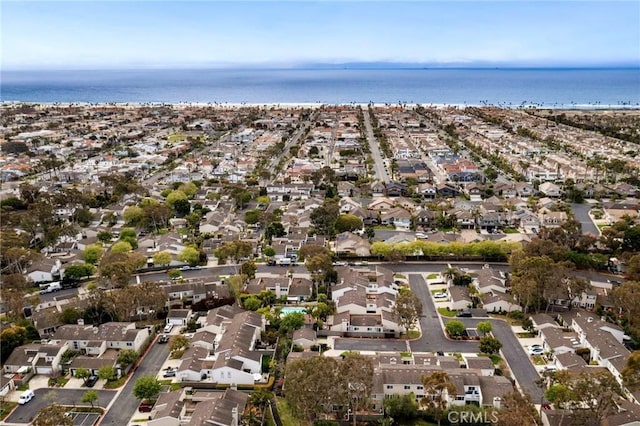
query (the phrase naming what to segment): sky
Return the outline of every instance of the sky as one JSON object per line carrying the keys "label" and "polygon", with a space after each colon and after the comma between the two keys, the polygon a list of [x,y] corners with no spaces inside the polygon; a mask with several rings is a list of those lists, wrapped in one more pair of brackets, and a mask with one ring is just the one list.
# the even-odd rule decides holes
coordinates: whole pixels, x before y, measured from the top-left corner
{"label": "sky", "polygon": [[103,1],[54,1],[2,0],[0,8],[2,66],[3,70],[219,67],[290,67],[324,63],[381,62],[425,64],[435,66],[465,66],[488,65],[515,66],[575,66],[640,65],[640,1],[482,1],[319,1],[250,2],[246,1]]}

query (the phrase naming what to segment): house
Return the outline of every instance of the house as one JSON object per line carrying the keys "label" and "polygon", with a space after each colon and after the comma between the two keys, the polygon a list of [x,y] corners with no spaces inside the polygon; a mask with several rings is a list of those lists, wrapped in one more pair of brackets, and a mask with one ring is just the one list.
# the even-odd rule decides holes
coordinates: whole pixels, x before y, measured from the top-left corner
{"label": "house", "polygon": [[292,345],[301,347],[306,350],[312,346],[317,344],[317,340],[316,331],[309,328],[302,328],[294,331],[293,336]]}
{"label": "house", "polygon": [[37,310],[33,312],[31,318],[39,334],[43,338],[53,335],[56,329],[64,324],[60,318],[60,312],[56,306],[46,308]]}
{"label": "house", "polygon": [[167,314],[166,323],[171,324],[177,326],[185,326],[193,315],[191,309],[170,309]]}
{"label": "house", "polygon": [[454,310],[465,310],[469,309],[472,305],[472,300],[470,296],[467,288],[464,286],[449,285],[448,290],[450,295],[450,299],[448,303],[449,309]]}
{"label": "house", "polygon": [[408,211],[401,207],[397,207],[390,210],[384,213],[381,213],[381,223],[384,225],[393,225],[397,229],[403,230],[407,230],[411,227],[412,215]]}
{"label": "house", "polygon": [[59,259],[44,258],[41,260],[31,265],[27,270],[26,276],[32,283],[51,282],[55,280],[59,280],[62,278],[60,270],[62,265]]}
{"label": "house", "polygon": [[225,390],[221,397],[217,398],[207,399],[201,402],[198,402],[190,417],[188,425],[199,426],[240,426],[243,412],[245,411],[249,395],[245,393],[232,388]]}
{"label": "house", "polygon": [[4,375],[0,375],[0,398],[5,398],[8,393],[12,390],[16,388],[15,381],[14,383],[13,375],[10,376],[12,377],[7,377]]}
{"label": "house", "polygon": [[210,331],[206,330],[198,330],[193,336],[191,340],[191,346],[201,347],[209,351],[209,352],[213,352],[215,347],[216,335]]}
{"label": "house", "polygon": [[390,197],[394,197],[405,196],[408,192],[407,186],[404,184],[397,182],[390,182],[386,184],[386,195]]}
{"label": "house", "polygon": [[374,197],[377,197],[385,195],[385,187],[384,183],[379,181],[376,181],[371,184],[371,191]]}
{"label": "house", "polygon": [[453,198],[460,196],[460,192],[457,188],[450,184],[446,183],[440,183],[436,185],[436,194],[442,196],[442,197]]}
{"label": "house", "polygon": [[467,368],[473,370],[478,370],[482,376],[493,376],[495,373],[495,366],[490,358],[486,357],[477,356],[463,356],[463,360]]}
{"label": "house", "polygon": [[557,327],[548,327],[540,330],[539,334],[543,343],[543,347],[546,352],[550,352],[556,355],[569,352],[573,352],[581,346],[576,332],[566,332]]}
{"label": "house", "polygon": [[481,297],[484,309],[488,312],[505,312],[522,311],[522,307],[518,304],[511,294],[507,294],[499,292],[492,292],[485,294]]}
{"label": "house", "polygon": [[177,391],[165,392],[160,393],[156,402],[150,414],[150,419],[146,424],[150,426],[179,426],[183,422],[187,420],[185,416],[186,412],[185,402],[183,398],[183,390],[175,390]]}
{"label": "house", "polygon": [[89,355],[93,355],[100,356],[107,348],[120,349],[132,349],[139,352],[150,336],[148,328],[136,329],[136,324],[133,322],[129,323],[121,322],[109,322],[96,326],[86,325],[82,324],[74,325],[63,325],[57,329],[52,337],[53,342],[69,341],[69,345],[70,349]]}
{"label": "house", "polygon": [[46,344],[34,343],[19,346],[15,348],[7,359],[3,366],[3,373],[17,373],[29,369],[36,374],[52,375],[61,371],[61,360],[62,354],[70,348],[67,342]]}
{"label": "house", "polygon": [[539,192],[548,197],[557,198],[561,197],[562,195],[562,189],[557,185],[551,182],[545,182],[539,185]]}
{"label": "house", "polygon": [[546,208],[543,208],[538,211],[538,217],[540,221],[541,226],[551,228],[555,228],[559,227],[567,221],[568,219],[567,213],[563,211],[552,211]]}
{"label": "house", "polygon": [[492,268],[488,265],[485,265],[476,275],[471,283],[478,291],[481,294],[496,292],[505,293],[507,292],[506,283],[506,278],[502,272]]}
{"label": "house", "polygon": [[366,239],[358,236],[350,232],[344,232],[337,235],[336,236],[334,251],[339,256],[370,256],[370,249],[371,243]]}

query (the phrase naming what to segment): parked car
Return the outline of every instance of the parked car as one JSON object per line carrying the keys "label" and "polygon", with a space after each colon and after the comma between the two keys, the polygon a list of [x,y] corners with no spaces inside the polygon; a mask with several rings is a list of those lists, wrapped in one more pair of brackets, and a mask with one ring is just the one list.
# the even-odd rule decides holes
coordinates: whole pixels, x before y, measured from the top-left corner
{"label": "parked car", "polygon": [[170,333],[173,327],[173,324],[167,324],[164,329],[164,333]]}
{"label": "parked car", "polygon": [[86,386],[88,387],[92,387],[96,384],[98,380],[98,376],[96,375],[90,375],[86,382]]}
{"label": "parked car", "polygon": [[142,402],[139,404],[138,411],[141,412],[151,412],[153,408],[153,404],[151,404],[146,402]]}
{"label": "parked car", "polygon": [[164,372],[163,377],[166,378],[171,377],[175,377],[176,375],[176,370],[171,369]]}
{"label": "parked car", "polygon": [[18,400],[18,404],[23,405],[27,403],[32,400],[35,396],[35,393],[31,390],[26,390],[20,395]]}
{"label": "parked car", "polygon": [[436,299],[443,299],[448,297],[448,294],[445,292],[437,292],[433,294],[433,297]]}
{"label": "parked car", "polygon": [[538,346],[539,347],[529,347],[528,350],[529,355],[541,355],[544,353],[544,349],[543,348]]}
{"label": "parked car", "polygon": [[164,334],[159,337],[158,342],[160,344],[164,344],[168,343],[169,339],[169,336],[165,334]]}
{"label": "parked car", "polygon": [[463,312],[458,312],[456,315],[456,317],[472,317],[472,313],[468,311],[461,311]]}

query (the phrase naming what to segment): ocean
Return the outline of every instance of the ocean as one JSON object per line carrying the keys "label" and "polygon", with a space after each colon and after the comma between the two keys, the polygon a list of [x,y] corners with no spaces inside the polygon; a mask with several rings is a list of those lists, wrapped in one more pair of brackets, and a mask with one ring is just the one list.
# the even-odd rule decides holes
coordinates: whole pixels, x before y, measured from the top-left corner
{"label": "ocean", "polygon": [[1,71],[0,100],[7,102],[13,101],[47,103],[148,103],[228,103],[239,104],[318,103],[337,104],[360,103],[402,103],[430,105],[490,105],[513,107],[533,105],[551,108],[602,108],[611,106],[621,108],[638,107],[640,103],[640,69],[546,69],[276,69],[152,70],[23,71]]}

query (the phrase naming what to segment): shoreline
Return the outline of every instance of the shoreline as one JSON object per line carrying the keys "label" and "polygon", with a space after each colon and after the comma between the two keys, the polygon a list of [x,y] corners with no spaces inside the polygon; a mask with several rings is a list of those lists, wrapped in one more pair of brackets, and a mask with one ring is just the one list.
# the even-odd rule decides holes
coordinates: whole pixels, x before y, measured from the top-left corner
{"label": "shoreline", "polygon": [[473,104],[465,103],[461,104],[421,103],[413,103],[355,102],[330,103],[326,102],[185,102],[85,102],[81,101],[75,102],[44,102],[22,101],[7,101],[1,100],[0,106],[14,106],[23,105],[36,106],[40,105],[49,107],[53,106],[65,108],[78,107],[103,107],[108,106],[132,109],[146,107],[170,106],[180,108],[200,108],[207,107],[225,109],[253,108],[258,107],[270,108],[295,109],[333,107],[341,106],[366,107],[370,105],[377,108],[392,107],[414,108],[421,106],[426,108],[445,109],[449,108],[464,109],[468,107],[508,109],[512,110],[525,109],[541,109],[571,111],[608,111],[612,110],[625,111],[633,111],[640,110],[640,104],[564,104],[555,105],[535,104],[502,105],[484,104]]}

